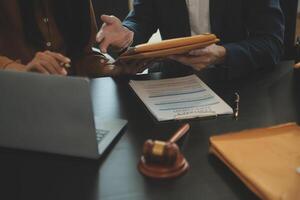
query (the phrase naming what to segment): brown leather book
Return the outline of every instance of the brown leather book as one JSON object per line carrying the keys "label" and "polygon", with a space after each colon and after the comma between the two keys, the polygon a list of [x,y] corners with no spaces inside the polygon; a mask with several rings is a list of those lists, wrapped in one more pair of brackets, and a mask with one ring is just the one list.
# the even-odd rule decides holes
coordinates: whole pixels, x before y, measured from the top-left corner
{"label": "brown leather book", "polygon": [[262,199],[271,200],[300,200],[300,127],[294,123],[289,123],[281,125],[267,128],[262,128],[242,131],[237,133],[231,133],[218,136],[214,136],[210,138],[210,151],[226,164],[248,187]]}
{"label": "brown leather book", "polygon": [[172,55],[179,54],[183,54],[195,49],[203,48],[215,43],[220,40],[213,34],[201,34],[203,35],[198,35],[187,37],[164,40],[160,42],[156,43],[149,44],[147,43],[143,44],[130,48],[119,57],[118,60],[125,60],[153,58],[161,58]]}

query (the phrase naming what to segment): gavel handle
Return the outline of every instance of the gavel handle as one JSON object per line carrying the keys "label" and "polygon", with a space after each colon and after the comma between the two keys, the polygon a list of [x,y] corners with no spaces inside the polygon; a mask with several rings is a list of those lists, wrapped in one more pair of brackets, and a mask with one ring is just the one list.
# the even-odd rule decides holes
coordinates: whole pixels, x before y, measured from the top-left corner
{"label": "gavel handle", "polygon": [[178,140],[189,130],[190,126],[187,122],[186,124],[185,124],[182,126],[180,128],[172,137],[168,142],[173,143],[174,143]]}

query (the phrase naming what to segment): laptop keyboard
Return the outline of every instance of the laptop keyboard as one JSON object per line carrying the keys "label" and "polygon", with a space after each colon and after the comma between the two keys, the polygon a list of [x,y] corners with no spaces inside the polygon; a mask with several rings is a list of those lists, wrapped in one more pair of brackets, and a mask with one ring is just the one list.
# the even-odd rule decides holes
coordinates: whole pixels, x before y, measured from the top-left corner
{"label": "laptop keyboard", "polygon": [[98,143],[102,141],[101,140],[110,132],[109,130],[97,129],[96,130],[96,138]]}

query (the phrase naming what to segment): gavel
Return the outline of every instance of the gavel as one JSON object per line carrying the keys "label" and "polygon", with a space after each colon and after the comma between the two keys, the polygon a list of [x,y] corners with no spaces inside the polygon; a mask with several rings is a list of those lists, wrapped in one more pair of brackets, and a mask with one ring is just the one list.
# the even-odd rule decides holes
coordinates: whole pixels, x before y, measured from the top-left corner
{"label": "gavel", "polygon": [[167,141],[162,141],[154,140],[156,141],[151,140],[147,140],[144,144],[143,149],[143,154],[146,164],[150,164],[173,165],[176,161],[180,152],[180,150],[176,142],[189,130],[190,126],[189,124],[184,124],[184,125],[180,127],[178,131]]}

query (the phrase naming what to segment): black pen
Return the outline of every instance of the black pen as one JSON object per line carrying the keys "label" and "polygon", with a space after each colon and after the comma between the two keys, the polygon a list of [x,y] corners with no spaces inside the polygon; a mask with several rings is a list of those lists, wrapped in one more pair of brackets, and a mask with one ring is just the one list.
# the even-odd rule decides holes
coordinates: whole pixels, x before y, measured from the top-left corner
{"label": "black pen", "polygon": [[236,91],[235,94],[235,98],[236,96],[235,101],[235,105],[234,114],[234,118],[237,119],[239,114],[239,107],[240,97],[238,93]]}

